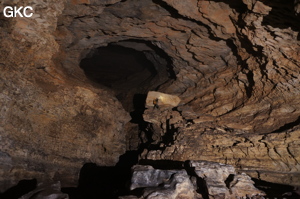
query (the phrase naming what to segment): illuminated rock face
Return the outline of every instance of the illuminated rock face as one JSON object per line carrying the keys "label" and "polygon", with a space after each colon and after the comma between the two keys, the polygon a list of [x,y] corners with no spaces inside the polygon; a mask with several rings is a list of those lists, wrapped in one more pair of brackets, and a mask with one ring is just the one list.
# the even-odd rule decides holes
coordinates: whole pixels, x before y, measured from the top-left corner
{"label": "illuminated rock face", "polygon": [[148,92],[145,104],[145,106],[150,108],[169,107],[173,108],[178,106],[180,102],[180,98],[177,96],[166,94],[159,92],[152,91]]}
{"label": "illuminated rock face", "polygon": [[[125,132],[125,129],[134,129],[135,125],[124,127],[131,119],[128,112],[132,111],[134,105],[129,105],[134,95],[152,90],[178,96],[181,100],[180,105],[172,109],[148,109],[145,114],[155,118],[158,135],[155,144],[161,146],[154,150],[144,150],[142,156],[151,159],[189,160],[210,160],[231,164],[253,176],[267,181],[297,185],[300,181],[300,144],[299,117],[300,113],[299,82],[300,51],[299,20],[299,1],[284,3],[269,0],[265,1],[248,0],[230,1],[129,0],[125,1],[116,0],[106,1],[80,0],[64,1],[54,0],[45,2],[36,0],[30,3],[35,13],[32,18],[4,18],[1,13],[0,36],[1,40],[0,55],[0,136],[1,141],[0,162],[0,186],[3,190],[15,184],[21,179],[30,178],[62,180],[62,187],[76,182],[80,167],[86,162],[94,162],[100,165],[114,166],[126,149],[126,138],[137,136],[138,132]],[[130,48],[143,52],[147,59],[151,60],[158,76],[144,84],[142,89],[130,87],[128,96],[121,97],[115,93],[125,94],[118,89],[112,90],[90,81],[80,67],[80,61],[89,56],[93,50],[122,41],[129,42]],[[0,5],[1,10],[7,5],[14,5],[11,1],[5,0]],[[26,0],[18,0],[18,4],[28,4]],[[156,54],[163,51],[164,59]],[[166,140],[166,132],[171,139]],[[137,45],[144,42],[147,46]]]}

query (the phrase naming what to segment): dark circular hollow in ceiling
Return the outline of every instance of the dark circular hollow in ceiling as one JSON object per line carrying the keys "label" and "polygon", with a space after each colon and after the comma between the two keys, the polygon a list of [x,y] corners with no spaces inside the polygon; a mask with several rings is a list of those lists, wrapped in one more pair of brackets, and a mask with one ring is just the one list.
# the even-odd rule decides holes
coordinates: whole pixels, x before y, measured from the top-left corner
{"label": "dark circular hollow in ceiling", "polygon": [[138,40],[126,40],[121,42],[111,43],[106,46],[91,50],[87,57],[81,60],[80,65],[87,77],[93,82],[106,87],[115,92],[115,96],[119,99],[126,111],[132,111],[136,109],[134,103],[136,96],[146,95],[149,90],[158,90],[159,86],[175,78],[175,74],[172,68],[172,62],[165,52],[148,41]]}
{"label": "dark circular hollow in ceiling", "polygon": [[109,45],[106,47],[100,47],[94,52],[92,57],[83,59],[80,64],[81,68],[84,70],[87,77],[94,81],[110,88],[117,89],[131,89],[136,87],[141,86],[147,81],[154,77],[157,73],[153,65],[145,56],[142,52],[129,48],[121,46],[115,45]]}

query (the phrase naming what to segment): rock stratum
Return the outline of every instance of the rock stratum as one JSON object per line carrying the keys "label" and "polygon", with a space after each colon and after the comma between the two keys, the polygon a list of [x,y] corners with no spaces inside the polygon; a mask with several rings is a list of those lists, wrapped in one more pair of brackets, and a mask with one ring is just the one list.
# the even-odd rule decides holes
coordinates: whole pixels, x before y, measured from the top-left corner
{"label": "rock stratum", "polygon": [[[119,161],[119,157],[131,148],[138,149],[141,141],[146,146],[141,155],[141,159],[164,160],[205,160],[229,164],[255,178],[271,182],[300,186],[300,103],[299,70],[300,64],[299,1],[215,0],[209,1],[181,0],[62,0],[33,1],[25,0],[3,0],[0,4],[1,12],[5,6],[21,6],[28,5],[34,8],[33,18],[5,18],[2,12],[0,19],[0,142],[0,191],[4,191],[22,179],[35,178],[42,181],[59,179],[64,187],[76,184],[78,173],[84,162],[94,162],[101,166],[113,166]],[[84,71],[80,66],[83,59],[92,57],[97,48],[109,46],[113,44],[141,51],[153,64],[156,72],[150,73],[145,80],[141,76],[149,73],[141,70],[137,73],[132,69],[124,79],[113,80],[108,87],[93,81],[96,73]],[[181,102],[174,108],[163,107],[147,109],[143,114],[145,121],[149,121],[150,134],[139,139],[140,134],[137,124],[130,123],[130,112],[134,111],[134,94],[146,94],[150,89],[179,97]],[[124,67],[119,69],[121,74],[126,73]]]}

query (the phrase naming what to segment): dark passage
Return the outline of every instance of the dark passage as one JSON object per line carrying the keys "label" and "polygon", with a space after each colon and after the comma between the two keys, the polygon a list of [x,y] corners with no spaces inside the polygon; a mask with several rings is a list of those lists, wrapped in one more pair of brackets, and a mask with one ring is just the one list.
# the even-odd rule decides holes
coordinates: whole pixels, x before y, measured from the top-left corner
{"label": "dark passage", "polygon": [[[154,90],[158,90],[160,86],[171,81],[176,77],[171,59],[163,50],[154,45],[150,41],[138,40],[126,40],[121,42],[112,43],[107,46],[98,48],[91,51],[86,58],[81,61],[80,66],[84,71],[86,75],[95,86],[99,86],[113,91],[116,97],[122,104],[125,110],[130,113],[132,119],[125,129],[128,144],[127,152],[120,157],[120,161],[117,166],[125,165],[126,162],[132,166],[137,163],[138,155],[152,143],[152,136],[151,125],[143,120],[143,115],[145,108],[145,102],[148,91]],[[139,138],[141,134],[145,135],[143,139]]]}
{"label": "dark passage", "polygon": [[119,195],[124,195],[128,193],[128,188],[127,190],[126,184],[130,178],[130,170],[125,167],[104,167],[98,166],[93,163],[86,163],[82,168],[80,172],[78,186],[77,188],[63,188],[62,191],[68,194],[71,199],[87,199],[85,198],[93,199],[97,199],[101,198],[106,199],[117,199]]}
{"label": "dark passage", "polygon": [[87,76],[92,80],[115,90],[128,90],[136,88],[141,86],[145,86],[157,73],[153,65],[145,56],[142,52],[133,49],[120,46],[116,45],[109,45],[106,47],[101,47],[97,49],[94,53],[92,57],[83,59],[80,65],[84,70]]}
{"label": "dark passage", "polygon": [[165,52],[148,41],[136,40],[128,40],[115,43],[112,43],[105,47],[100,47],[91,51],[80,63],[80,66],[84,71],[87,77],[97,86],[103,87],[114,91],[115,95],[122,104],[125,110],[129,112],[134,111],[133,97],[137,94],[146,94],[150,90],[156,90],[161,85],[165,83],[169,80],[175,78],[175,74],[172,68],[172,64],[171,59],[167,56]]}
{"label": "dark passage", "polygon": [[37,185],[37,181],[36,179],[26,180],[25,179],[20,181],[19,182],[16,186],[12,187],[6,191],[2,194],[0,192],[0,198],[3,199],[17,199],[31,191],[35,189]]}
{"label": "dark passage", "polygon": [[[125,110],[129,112],[132,119],[124,130],[128,137],[127,142],[129,142],[127,152],[119,157],[119,162],[113,167],[101,167],[91,163],[85,164],[82,168],[80,174],[79,184],[77,188],[64,188],[63,191],[69,194],[71,199],[88,198],[116,198],[121,195],[126,195],[130,193],[128,187],[131,176],[131,167],[138,163],[138,157],[152,142],[152,134],[150,124],[143,120],[143,115],[145,108],[145,102],[148,91],[153,90],[158,90],[160,86],[171,81],[176,77],[172,67],[172,62],[165,52],[148,41],[134,40],[128,40],[115,43],[112,43],[105,47],[100,47],[91,51],[81,62],[80,66],[84,71],[88,78],[94,86],[110,90],[114,92],[115,96],[122,104]],[[145,142],[141,142],[140,135],[143,131],[147,138]]]}

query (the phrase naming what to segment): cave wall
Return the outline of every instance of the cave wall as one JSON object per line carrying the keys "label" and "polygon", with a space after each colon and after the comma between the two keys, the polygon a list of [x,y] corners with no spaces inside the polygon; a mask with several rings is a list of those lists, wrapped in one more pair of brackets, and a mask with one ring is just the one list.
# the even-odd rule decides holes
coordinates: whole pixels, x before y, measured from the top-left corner
{"label": "cave wall", "polygon": [[[295,121],[299,116],[298,103],[294,96],[297,92],[294,85],[298,83],[298,75],[299,38],[296,23],[298,19],[291,4],[282,5],[277,2],[243,1],[236,2],[230,1],[226,3],[219,1],[142,1],[128,1],[112,4],[99,5],[92,1],[86,4],[78,4],[66,9],[60,18],[57,32],[62,38],[66,62],[64,66],[72,73],[78,73],[74,67],[89,49],[100,46],[104,46],[112,42],[129,39],[142,39],[151,42],[165,51],[173,59],[174,69],[177,74],[177,82],[160,90],[180,95],[185,106],[191,107],[196,114],[209,114],[219,119],[219,124],[251,132],[270,132],[287,123]],[[83,17],[74,17],[78,15]]]}
{"label": "cave wall", "polygon": [[[111,166],[117,163],[121,154],[125,153],[126,148],[123,127],[130,119],[129,113],[124,110],[120,102],[106,90],[96,89],[91,85],[67,74],[60,65],[55,65],[52,56],[59,51],[59,46],[55,39],[54,35],[57,25],[57,19],[64,8],[64,3],[60,1],[34,2],[28,3],[34,7],[36,13],[33,18],[1,19],[1,48],[0,107],[1,116],[0,125],[1,138],[0,169],[0,186],[2,191],[18,183],[19,180],[35,178],[39,181],[60,180],[64,186],[73,186],[77,184],[78,176],[81,167],[87,162],[93,162],[103,166]],[[29,1],[18,1],[19,5],[25,4]],[[117,111],[118,117],[114,116]]]}
{"label": "cave wall", "polygon": [[[168,112],[168,120],[159,118],[162,127],[169,121],[179,129],[171,146],[165,146],[162,150],[146,151],[143,158],[156,159],[185,160],[189,159],[204,160],[213,160],[232,164],[242,170],[248,170],[256,177],[275,182],[299,184],[300,134],[297,129],[300,108],[298,94],[300,56],[299,28],[296,24],[299,20],[299,2],[262,1],[250,0],[237,1],[157,0],[129,0],[125,1],[115,0],[98,1],[94,0],[35,1],[21,0],[13,2],[19,5],[27,4],[34,7],[35,13],[32,18],[19,18],[9,19],[1,17],[1,53],[0,64],[1,68],[0,85],[1,118],[0,122],[1,140],[1,177],[1,187],[8,187],[24,178],[58,179],[74,183],[81,165],[85,162],[91,161],[101,165],[114,165],[126,150],[123,126],[131,119],[111,91],[92,85],[79,66],[80,61],[93,49],[115,42],[132,39],[148,41],[164,51],[172,61],[176,78],[159,87],[159,91],[177,95],[183,100],[177,109]],[[1,10],[6,5],[13,4],[9,1],[2,1]],[[166,133],[166,129],[162,128],[162,133]]]}

